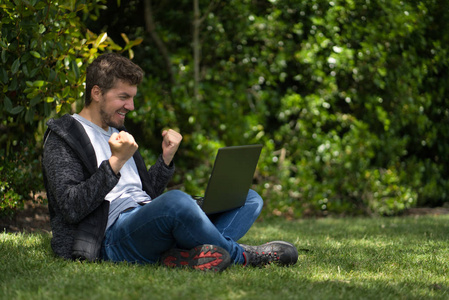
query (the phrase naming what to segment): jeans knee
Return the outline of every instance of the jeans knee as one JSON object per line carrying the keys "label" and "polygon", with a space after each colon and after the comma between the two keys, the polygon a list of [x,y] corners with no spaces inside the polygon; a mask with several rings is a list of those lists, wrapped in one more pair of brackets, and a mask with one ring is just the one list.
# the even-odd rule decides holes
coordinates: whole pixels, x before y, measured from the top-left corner
{"label": "jeans knee", "polygon": [[250,189],[248,193],[248,201],[251,201],[252,203],[256,203],[260,206],[263,206],[263,200],[261,196],[255,191],[251,189]]}
{"label": "jeans knee", "polygon": [[257,205],[257,211],[261,212],[263,205],[263,200],[261,196],[255,191],[251,189],[248,191],[247,202],[245,203],[250,204]]}
{"label": "jeans knee", "polygon": [[191,196],[184,192],[180,190],[171,190],[166,192],[162,195],[165,197],[169,197],[171,199],[178,199],[191,198]]}
{"label": "jeans knee", "polygon": [[196,211],[199,207],[196,202],[196,201],[193,200],[191,196],[182,191],[178,190],[172,190],[167,192],[163,195],[165,199],[164,200],[167,209],[172,209],[177,212],[180,213],[187,212],[191,212],[193,208]]}

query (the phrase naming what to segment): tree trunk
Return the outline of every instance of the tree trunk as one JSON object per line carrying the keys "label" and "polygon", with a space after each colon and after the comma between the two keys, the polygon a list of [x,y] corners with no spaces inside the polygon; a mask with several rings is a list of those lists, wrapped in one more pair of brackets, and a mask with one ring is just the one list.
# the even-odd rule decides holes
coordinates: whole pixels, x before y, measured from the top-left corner
{"label": "tree trunk", "polygon": [[199,101],[201,100],[199,95],[200,73],[200,59],[201,61],[200,55],[201,47],[199,35],[200,33],[201,20],[200,19],[199,0],[194,0],[194,9],[193,32],[193,60],[194,66],[194,98]]}
{"label": "tree trunk", "polygon": [[211,1],[208,8],[206,12],[201,17],[199,5],[199,0],[194,0],[194,6],[193,35],[193,43],[192,48],[193,46],[194,72],[194,96],[199,102],[202,98],[199,94],[199,86],[201,81],[200,74],[201,52],[200,30],[202,22],[203,22],[210,12],[219,2]]}
{"label": "tree trunk", "polygon": [[161,38],[159,36],[156,31],[156,27],[154,21],[152,7],[151,0],[144,0],[145,12],[145,17],[146,31],[148,32],[155,43],[163,58],[165,62],[167,72],[169,75],[171,83],[174,84],[175,82],[172,66],[171,60],[167,49]]}

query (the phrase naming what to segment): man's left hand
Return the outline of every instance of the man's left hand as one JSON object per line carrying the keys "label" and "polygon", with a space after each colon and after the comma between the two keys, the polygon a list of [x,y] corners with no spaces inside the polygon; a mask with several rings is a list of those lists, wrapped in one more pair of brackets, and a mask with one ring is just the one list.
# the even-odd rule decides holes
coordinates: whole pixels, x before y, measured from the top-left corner
{"label": "man's left hand", "polygon": [[162,133],[163,140],[162,143],[162,148],[163,152],[162,156],[164,161],[167,166],[170,165],[171,161],[172,161],[175,154],[178,149],[182,139],[182,135],[174,130],[170,129],[168,130],[164,130]]}

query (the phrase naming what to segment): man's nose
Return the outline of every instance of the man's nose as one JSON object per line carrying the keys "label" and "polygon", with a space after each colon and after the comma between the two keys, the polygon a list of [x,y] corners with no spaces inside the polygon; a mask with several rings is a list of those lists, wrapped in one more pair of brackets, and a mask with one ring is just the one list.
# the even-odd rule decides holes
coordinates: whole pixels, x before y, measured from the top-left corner
{"label": "man's nose", "polygon": [[134,102],[133,98],[131,98],[127,100],[124,106],[124,108],[130,111],[133,111],[134,109]]}

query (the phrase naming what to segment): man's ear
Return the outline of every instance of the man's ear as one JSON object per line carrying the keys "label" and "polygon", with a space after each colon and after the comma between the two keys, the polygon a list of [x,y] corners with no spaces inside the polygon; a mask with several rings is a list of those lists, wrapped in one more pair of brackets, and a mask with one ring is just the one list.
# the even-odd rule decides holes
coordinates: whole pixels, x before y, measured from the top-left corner
{"label": "man's ear", "polygon": [[96,102],[97,102],[101,99],[102,93],[102,91],[98,85],[94,85],[91,90],[91,99]]}

